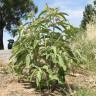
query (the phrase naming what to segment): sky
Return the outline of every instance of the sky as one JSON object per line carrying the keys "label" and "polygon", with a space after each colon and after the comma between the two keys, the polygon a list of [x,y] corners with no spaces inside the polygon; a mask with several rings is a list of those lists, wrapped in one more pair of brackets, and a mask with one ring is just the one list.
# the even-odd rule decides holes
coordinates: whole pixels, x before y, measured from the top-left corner
{"label": "sky", "polygon": [[[50,7],[54,7],[59,8],[59,10],[64,12],[68,14],[70,16],[67,16],[68,19],[70,23],[77,27],[79,26],[82,19],[84,9],[86,5],[92,1],[93,0],[33,0],[34,2],[38,7],[38,13],[40,13],[44,8],[46,4],[47,3]],[[12,38],[10,35],[10,34],[7,33],[9,32],[4,32],[4,45],[5,49],[7,49],[8,41],[6,41]]]}

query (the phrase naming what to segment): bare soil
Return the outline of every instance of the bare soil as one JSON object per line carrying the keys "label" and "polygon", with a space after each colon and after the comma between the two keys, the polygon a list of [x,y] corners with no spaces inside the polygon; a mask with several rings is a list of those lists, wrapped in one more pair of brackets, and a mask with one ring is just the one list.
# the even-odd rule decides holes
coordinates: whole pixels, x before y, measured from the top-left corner
{"label": "bare soil", "polygon": [[[56,93],[55,95],[51,94],[52,95],[46,94],[41,94],[41,93],[36,91],[35,88],[29,87],[30,85],[28,82],[24,83],[18,83],[18,81],[16,77],[14,77],[10,72],[10,74],[6,72],[7,68],[6,66],[8,65],[3,65],[5,66],[0,66],[0,96],[60,96],[60,95]],[[72,89],[78,88],[76,87],[83,88],[91,89],[95,91],[96,91],[96,73],[88,72],[83,72],[85,73],[79,72],[74,72],[76,73],[72,74],[66,76],[66,79],[67,85],[68,83],[70,88],[70,85],[73,85],[74,88]],[[88,74],[83,74],[86,73]],[[74,96],[73,94],[72,96]]]}
{"label": "bare soil", "polygon": [[[18,81],[16,77],[14,77],[10,72],[10,74],[6,72],[6,65],[2,66],[0,66],[0,96],[41,96],[39,92],[39,95],[35,90],[34,88],[30,88],[25,88],[25,85],[21,83],[18,83]],[[26,87],[29,85],[27,84],[26,84]]]}
{"label": "bare soil", "polygon": [[17,77],[12,74],[13,73],[8,72],[8,67],[5,63],[5,65],[0,64],[0,96],[62,96],[56,91],[52,92],[54,93],[51,92],[51,93],[48,91],[47,90],[43,92],[41,92],[35,89],[33,85],[29,82],[25,81],[26,82],[18,82],[18,81]]}

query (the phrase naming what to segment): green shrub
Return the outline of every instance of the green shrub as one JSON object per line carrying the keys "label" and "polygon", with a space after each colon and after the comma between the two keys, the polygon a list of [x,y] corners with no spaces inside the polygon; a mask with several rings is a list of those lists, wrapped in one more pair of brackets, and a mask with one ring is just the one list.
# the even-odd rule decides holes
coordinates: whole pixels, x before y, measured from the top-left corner
{"label": "green shrub", "polygon": [[12,67],[18,76],[24,76],[27,80],[34,81],[36,82],[37,87],[41,88],[44,86],[50,87],[49,86],[57,83],[58,84],[64,84],[65,82],[65,75],[69,67],[72,63],[76,61],[73,53],[72,52],[70,45],[70,43],[66,35],[68,36],[67,30],[69,30],[70,26],[70,25],[66,19],[65,17],[66,13],[59,12],[59,10],[57,9],[50,8],[47,6],[39,15],[37,18],[32,17],[32,21],[29,25],[29,23],[26,25],[22,25],[19,30],[20,32],[19,37],[17,41],[14,45],[13,50],[13,58],[11,59],[13,64]]}

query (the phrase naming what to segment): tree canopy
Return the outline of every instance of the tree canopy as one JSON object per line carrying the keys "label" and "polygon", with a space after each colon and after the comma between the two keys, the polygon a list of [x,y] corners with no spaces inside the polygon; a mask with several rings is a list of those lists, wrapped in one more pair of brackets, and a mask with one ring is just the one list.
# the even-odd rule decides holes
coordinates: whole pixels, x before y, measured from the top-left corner
{"label": "tree canopy", "polygon": [[92,4],[88,4],[85,8],[84,12],[83,13],[83,18],[81,22],[81,28],[85,29],[86,31],[86,25],[91,22],[93,22],[93,24],[96,20],[95,21],[96,13],[96,0],[94,0],[93,5]]}
{"label": "tree canopy", "polygon": [[0,49],[3,49],[4,48],[3,43],[3,32],[5,27],[8,31],[12,29],[12,26],[16,26],[20,25],[21,18],[24,18],[29,12],[33,10],[35,13],[37,10],[37,8],[34,4],[32,0],[0,0]]}
{"label": "tree canopy", "polygon": [[83,13],[83,19],[81,23],[81,27],[84,29],[86,29],[87,22],[88,24],[91,20],[92,22],[92,17],[94,13],[94,11],[92,10],[94,10],[92,5],[90,4],[89,4],[85,7],[85,11]]}

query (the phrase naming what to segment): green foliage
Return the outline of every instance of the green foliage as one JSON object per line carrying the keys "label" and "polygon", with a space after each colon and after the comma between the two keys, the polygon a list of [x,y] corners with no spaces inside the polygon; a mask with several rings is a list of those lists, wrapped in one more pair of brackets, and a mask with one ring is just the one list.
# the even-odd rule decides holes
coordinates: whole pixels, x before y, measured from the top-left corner
{"label": "green foliage", "polygon": [[96,0],[93,0],[93,4],[88,4],[85,8],[84,12],[83,13],[83,20],[81,22],[81,29],[82,27],[85,31],[86,29],[87,23],[88,25],[91,21],[91,23],[96,23]]}
{"label": "green foliage", "polygon": [[25,1],[27,0],[23,1],[25,0],[16,0],[14,3],[14,0],[0,0],[0,17],[1,15],[0,20],[2,23],[2,27],[4,23],[4,27],[7,27],[5,28],[9,30],[13,27],[11,26],[12,24],[15,28],[14,24],[19,25],[20,23],[20,19],[26,16],[28,13],[29,12],[33,10],[35,12],[37,11],[35,11],[37,7],[34,5],[33,1],[29,0]]}
{"label": "green foliage", "polygon": [[34,12],[35,13],[37,12],[37,8],[34,4],[32,0],[14,0],[16,1],[12,0],[0,0],[0,49],[4,49],[3,42],[3,32],[5,27],[7,31],[8,29],[8,32],[12,34],[14,37],[17,33],[18,29],[18,27],[21,23],[22,19],[24,20],[25,17],[26,19],[26,17],[30,11]]}
{"label": "green foliage", "polygon": [[85,7],[85,11],[83,13],[83,19],[81,23],[81,27],[84,29],[86,29],[86,25],[93,20],[94,13],[94,9],[92,5],[90,4],[89,4]]}
{"label": "green foliage", "polygon": [[37,18],[33,18],[32,23],[26,25],[22,25],[19,30],[20,31],[19,36],[19,37],[13,48],[13,58],[11,59],[13,64],[12,69],[20,76],[24,76],[27,80],[34,81],[36,82],[37,87],[42,88],[43,86],[47,86],[48,87],[54,84],[64,84],[65,82],[65,75],[69,67],[72,63],[76,61],[73,53],[70,46],[69,38],[65,37],[69,34],[68,30],[70,29],[70,25],[66,19],[65,17],[66,13],[61,12],[60,13],[58,9],[50,8],[47,5],[46,8],[41,12]]}
{"label": "green foliage", "polygon": [[72,41],[73,38],[74,40],[74,36],[75,38],[77,34],[81,32],[82,29],[77,27],[75,27],[71,25],[69,29],[65,30],[66,35],[67,33],[66,38]]}

